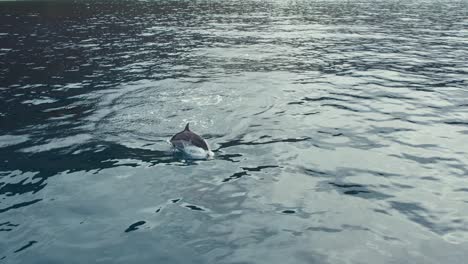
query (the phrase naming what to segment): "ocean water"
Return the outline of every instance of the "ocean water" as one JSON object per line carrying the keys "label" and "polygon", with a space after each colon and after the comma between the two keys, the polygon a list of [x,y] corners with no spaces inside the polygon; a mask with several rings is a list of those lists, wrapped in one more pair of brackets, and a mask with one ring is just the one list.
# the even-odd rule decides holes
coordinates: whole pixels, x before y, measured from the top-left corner
{"label": "ocean water", "polygon": [[[246,0],[218,1],[38,1],[0,2],[0,263],[351,263],[410,263],[415,264],[466,263],[468,255],[468,1],[368,1]],[[216,158],[208,160],[187,160],[171,154],[167,140],[187,123],[210,143]]]}

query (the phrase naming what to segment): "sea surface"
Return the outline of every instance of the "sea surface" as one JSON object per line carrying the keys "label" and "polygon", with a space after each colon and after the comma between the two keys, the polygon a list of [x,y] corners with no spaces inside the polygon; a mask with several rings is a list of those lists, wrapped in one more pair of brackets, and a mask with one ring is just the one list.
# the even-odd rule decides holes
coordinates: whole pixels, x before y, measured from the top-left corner
{"label": "sea surface", "polygon": [[[423,264],[463,264],[468,260],[468,1],[396,1],[230,0],[180,1],[39,1],[0,1],[0,263],[165,263],[354,264],[400,263]],[[185,160],[172,154],[167,140],[189,122],[192,130],[206,138],[216,155],[210,160]]]}

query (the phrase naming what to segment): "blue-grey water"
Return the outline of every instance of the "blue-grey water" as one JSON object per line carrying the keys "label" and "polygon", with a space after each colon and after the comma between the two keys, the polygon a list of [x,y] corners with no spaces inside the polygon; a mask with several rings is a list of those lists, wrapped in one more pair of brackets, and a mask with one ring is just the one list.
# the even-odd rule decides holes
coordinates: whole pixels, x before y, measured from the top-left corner
{"label": "blue-grey water", "polygon": [[[288,1],[235,0],[231,1],[98,1],[0,1],[0,262],[5,263],[425,263],[467,263],[468,251],[468,1],[333,1],[292,0]],[[167,140],[187,123],[210,143],[217,157],[204,161],[187,161],[171,155]]]}

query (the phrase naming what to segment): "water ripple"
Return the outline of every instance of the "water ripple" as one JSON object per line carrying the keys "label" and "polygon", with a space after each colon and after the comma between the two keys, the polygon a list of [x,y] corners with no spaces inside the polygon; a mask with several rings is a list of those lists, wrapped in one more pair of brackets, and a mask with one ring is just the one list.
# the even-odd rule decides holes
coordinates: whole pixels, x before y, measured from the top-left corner
{"label": "water ripple", "polygon": [[[465,178],[468,173],[467,124],[467,1],[258,1],[100,1],[68,1],[0,2],[0,215],[0,259],[13,263],[42,262],[69,262],[71,256],[79,263],[103,262],[238,263],[335,263],[341,261],[379,263],[463,263],[468,241],[468,202]],[[215,153],[215,159],[205,161],[187,161],[171,154],[167,140],[190,121],[192,129],[207,139]]]}

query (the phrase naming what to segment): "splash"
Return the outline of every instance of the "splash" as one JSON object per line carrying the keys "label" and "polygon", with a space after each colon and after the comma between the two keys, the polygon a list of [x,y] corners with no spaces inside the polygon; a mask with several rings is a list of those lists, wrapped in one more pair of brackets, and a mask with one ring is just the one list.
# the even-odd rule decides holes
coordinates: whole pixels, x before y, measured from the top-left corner
{"label": "splash", "polygon": [[176,153],[183,155],[184,158],[189,159],[210,159],[214,157],[214,153],[210,150],[205,150],[201,148],[195,146],[188,142],[184,142],[181,147],[173,147],[173,151]]}

